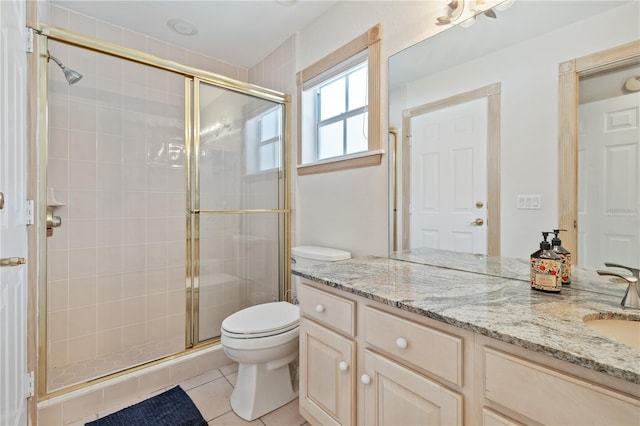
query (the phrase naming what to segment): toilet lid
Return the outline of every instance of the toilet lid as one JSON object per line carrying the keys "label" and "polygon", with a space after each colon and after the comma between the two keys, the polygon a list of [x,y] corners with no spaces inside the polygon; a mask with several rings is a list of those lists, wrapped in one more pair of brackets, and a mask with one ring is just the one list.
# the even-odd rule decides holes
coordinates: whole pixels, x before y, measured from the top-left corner
{"label": "toilet lid", "polygon": [[237,312],[231,315],[224,320],[221,327],[225,331],[236,334],[247,334],[256,335],[275,334],[297,326],[299,319],[299,307],[287,302],[272,302],[252,306]]}

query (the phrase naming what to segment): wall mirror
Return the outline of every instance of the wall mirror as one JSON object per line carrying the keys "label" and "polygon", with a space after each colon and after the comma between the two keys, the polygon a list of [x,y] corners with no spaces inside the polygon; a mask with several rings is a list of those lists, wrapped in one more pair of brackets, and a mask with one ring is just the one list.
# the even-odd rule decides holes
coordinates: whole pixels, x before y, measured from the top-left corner
{"label": "wall mirror", "polygon": [[[473,21],[462,22],[389,57],[389,105],[390,155],[390,257],[418,259],[411,254],[430,248],[525,259],[538,248],[542,231],[550,231],[568,223],[558,215],[567,193],[558,183],[567,176],[575,176],[574,194],[604,191],[601,184],[578,188],[579,160],[577,152],[573,160],[559,157],[560,139],[560,75],[567,62],[640,40],[640,4],[636,1],[538,1],[516,0],[498,4],[494,9],[495,17],[480,15]],[[627,202],[620,209],[632,217],[625,223],[639,229],[640,194],[637,186],[614,199]],[[610,72],[607,78],[621,95],[634,94],[628,89],[621,89],[630,78],[640,75],[637,67],[628,63]],[[621,158],[631,158],[618,171],[628,177],[640,167],[640,152],[637,136]],[[610,261],[640,266],[640,239],[622,246],[631,248]],[[588,102],[578,95],[579,89],[577,84],[571,103]],[[633,122],[633,113],[625,115],[638,130],[638,111]],[[589,245],[580,243],[572,249],[586,251]]]}

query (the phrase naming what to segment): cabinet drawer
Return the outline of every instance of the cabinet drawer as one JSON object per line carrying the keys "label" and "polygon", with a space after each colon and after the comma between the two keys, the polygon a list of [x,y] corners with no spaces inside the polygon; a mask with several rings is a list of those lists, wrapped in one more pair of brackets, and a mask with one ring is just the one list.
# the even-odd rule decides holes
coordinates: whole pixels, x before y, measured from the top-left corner
{"label": "cabinet drawer", "polygon": [[364,334],[366,342],[386,352],[396,356],[457,385],[462,387],[462,355],[463,345],[462,338],[445,333],[404,319],[367,306],[364,313]]}
{"label": "cabinet drawer", "polygon": [[517,423],[510,419],[487,408],[483,408],[482,413],[483,422],[482,423],[483,426],[521,426],[521,424]]}
{"label": "cabinet drawer", "polygon": [[484,348],[485,364],[485,397],[490,400],[543,424],[588,425],[624,425],[629,424],[638,425],[640,409],[640,401],[551,369],[511,355],[506,354],[490,348]]}
{"label": "cabinet drawer", "polygon": [[299,297],[301,313],[310,318],[314,319],[339,331],[349,336],[355,336],[355,302],[331,294],[302,284],[299,289]]}

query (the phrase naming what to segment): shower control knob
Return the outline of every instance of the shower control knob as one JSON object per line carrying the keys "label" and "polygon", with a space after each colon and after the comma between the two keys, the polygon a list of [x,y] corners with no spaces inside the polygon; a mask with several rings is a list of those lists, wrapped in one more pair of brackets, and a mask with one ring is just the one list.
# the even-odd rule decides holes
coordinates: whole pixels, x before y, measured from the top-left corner
{"label": "shower control knob", "polygon": [[399,337],[396,341],[396,346],[400,349],[406,349],[408,345],[408,343],[405,338]]}
{"label": "shower control knob", "polygon": [[326,310],[325,309],[324,305],[320,304],[317,304],[315,308],[316,312],[321,313],[322,313]]}
{"label": "shower control knob", "polygon": [[344,361],[343,361],[339,363],[339,369],[342,371],[347,371],[349,367],[347,363]]}
{"label": "shower control knob", "polygon": [[366,385],[370,384],[371,382],[371,377],[369,375],[365,374],[364,373],[361,377],[361,382]]}

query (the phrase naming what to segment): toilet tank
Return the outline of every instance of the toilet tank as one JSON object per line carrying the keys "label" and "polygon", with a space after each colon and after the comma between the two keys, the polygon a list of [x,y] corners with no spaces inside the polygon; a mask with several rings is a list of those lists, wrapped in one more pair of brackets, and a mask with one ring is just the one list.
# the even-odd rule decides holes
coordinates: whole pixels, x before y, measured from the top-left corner
{"label": "toilet tank", "polygon": [[[314,265],[315,264],[332,262],[349,259],[351,258],[351,253],[347,251],[332,248],[316,246],[299,246],[291,248],[292,258],[292,268],[295,268]],[[300,279],[299,276],[293,275],[291,284],[292,298],[293,303],[297,303],[297,297]]]}
{"label": "toilet tank", "polygon": [[320,263],[326,263],[349,259],[351,258],[350,252],[338,249],[316,246],[299,246],[292,248],[292,256],[294,263],[294,267],[301,267],[308,266]]}

